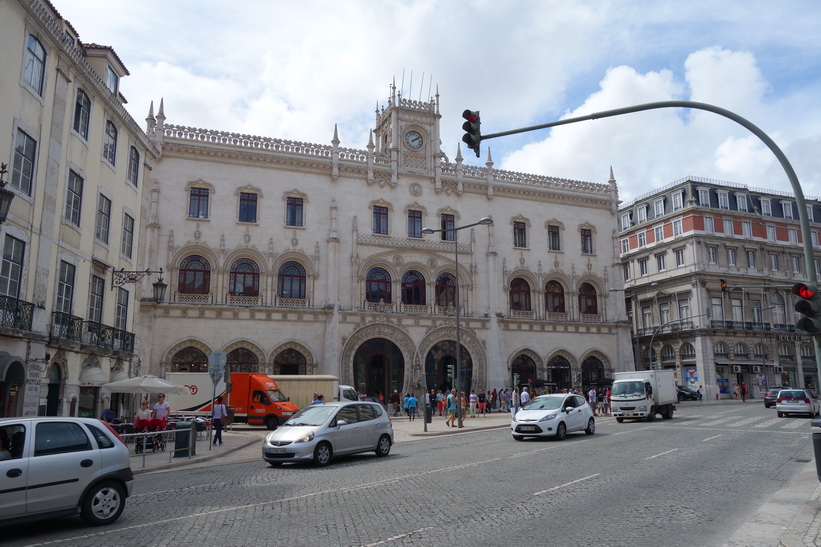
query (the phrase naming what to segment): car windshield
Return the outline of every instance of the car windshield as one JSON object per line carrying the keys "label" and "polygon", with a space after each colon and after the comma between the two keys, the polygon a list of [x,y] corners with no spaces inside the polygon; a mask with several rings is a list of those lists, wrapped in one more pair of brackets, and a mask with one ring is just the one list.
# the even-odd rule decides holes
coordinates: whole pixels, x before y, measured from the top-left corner
{"label": "car windshield", "polygon": [[561,408],[561,405],[564,399],[563,397],[537,397],[528,402],[527,404],[522,407],[525,410],[556,410]]}
{"label": "car windshield", "polygon": [[642,381],[625,381],[623,382],[618,382],[614,383],[611,392],[611,397],[624,396],[630,396],[634,395],[639,396],[644,394],[644,389]]}
{"label": "car windshield", "polygon": [[278,390],[268,390],[267,393],[272,402],[285,402],[289,400],[281,391],[277,389]]}
{"label": "car windshield", "polygon": [[326,422],[337,409],[336,407],[321,405],[313,405],[304,408],[285,422],[283,426],[319,426]]}

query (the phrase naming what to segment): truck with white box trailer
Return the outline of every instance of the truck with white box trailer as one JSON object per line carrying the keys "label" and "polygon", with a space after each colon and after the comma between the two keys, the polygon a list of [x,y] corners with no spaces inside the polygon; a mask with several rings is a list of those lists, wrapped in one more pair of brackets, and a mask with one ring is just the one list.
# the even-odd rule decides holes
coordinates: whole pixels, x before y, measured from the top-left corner
{"label": "truck with white box trailer", "polygon": [[310,405],[314,399],[314,395],[323,395],[328,402],[338,400],[358,400],[358,394],[352,386],[341,385],[337,376],[329,375],[269,375],[277,384],[282,392],[286,393],[290,401],[300,408]]}
{"label": "truck with white box trailer", "polygon": [[614,372],[614,379],[611,389],[611,413],[620,424],[625,418],[642,419],[652,422],[655,418],[656,414],[660,414],[663,419],[672,419],[677,400],[677,394],[674,370],[648,370],[631,372]]}

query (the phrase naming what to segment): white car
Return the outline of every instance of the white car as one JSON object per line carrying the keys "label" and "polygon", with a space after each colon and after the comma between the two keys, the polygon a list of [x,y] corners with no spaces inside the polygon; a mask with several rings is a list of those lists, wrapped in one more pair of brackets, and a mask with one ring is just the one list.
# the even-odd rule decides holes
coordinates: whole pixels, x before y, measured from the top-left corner
{"label": "white car", "polygon": [[532,399],[516,413],[511,422],[511,432],[515,440],[521,440],[530,436],[534,437],[553,436],[560,440],[564,439],[567,433],[582,430],[589,435],[595,434],[595,422],[591,408],[583,397],[575,394],[549,394],[536,397]]}
{"label": "white car", "polygon": [[118,519],[132,490],[133,478],[127,446],[109,425],[97,419],[64,417],[37,417],[33,418],[8,418],[0,420],[0,438],[4,444],[0,453],[0,491],[0,525],[18,524],[22,522],[80,514],[86,523],[93,526],[109,524]]}
{"label": "white car", "polygon": [[809,390],[792,388],[790,389],[782,389],[779,393],[776,399],[776,408],[778,417],[782,417],[786,414],[805,414],[812,418],[819,415],[819,401],[812,394]]}
{"label": "white car", "polygon": [[278,466],[286,462],[311,461],[318,466],[328,465],[333,456],[366,452],[375,452],[376,456],[383,457],[389,454],[395,438],[390,419],[381,404],[367,401],[340,401],[313,405],[304,408],[267,436],[263,443],[262,452],[263,459],[272,466]]}

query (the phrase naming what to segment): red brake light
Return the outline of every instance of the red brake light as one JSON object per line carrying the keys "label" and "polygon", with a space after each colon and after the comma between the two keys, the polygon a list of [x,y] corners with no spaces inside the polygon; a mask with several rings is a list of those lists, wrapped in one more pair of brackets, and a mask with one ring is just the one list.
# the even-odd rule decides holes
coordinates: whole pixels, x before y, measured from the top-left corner
{"label": "red brake light", "polygon": [[807,398],[801,398],[800,400],[804,403],[809,404],[810,402],[811,401]]}
{"label": "red brake light", "polygon": [[779,398],[776,399],[776,403],[779,404],[777,403],[782,403],[784,399],[779,397]]}

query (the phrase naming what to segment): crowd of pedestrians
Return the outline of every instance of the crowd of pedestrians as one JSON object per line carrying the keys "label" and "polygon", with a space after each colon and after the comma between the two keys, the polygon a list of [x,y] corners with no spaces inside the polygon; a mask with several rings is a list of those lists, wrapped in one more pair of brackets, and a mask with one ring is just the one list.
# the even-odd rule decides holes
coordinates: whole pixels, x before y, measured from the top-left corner
{"label": "crowd of pedestrians", "polygon": [[550,393],[573,393],[585,397],[596,415],[605,416],[611,414],[610,387],[590,387],[586,392],[579,386],[569,389],[553,390],[546,388],[529,389],[528,387],[508,389],[494,389],[490,391],[472,389],[468,392],[463,392],[457,401],[457,390],[441,390],[432,389],[417,396],[410,392],[403,394],[396,390],[390,395],[388,408],[394,418],[402,415],[407,416],[411,421],[415,420],[417,414],[428,408],[432,416],[446,417],[446,425],[455,427],[459,411],[464,419],[483,417],[492,412],[516,412],[534,397]]}

